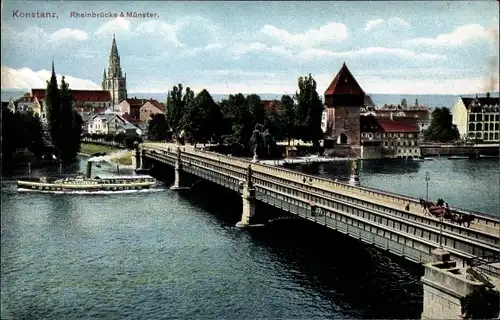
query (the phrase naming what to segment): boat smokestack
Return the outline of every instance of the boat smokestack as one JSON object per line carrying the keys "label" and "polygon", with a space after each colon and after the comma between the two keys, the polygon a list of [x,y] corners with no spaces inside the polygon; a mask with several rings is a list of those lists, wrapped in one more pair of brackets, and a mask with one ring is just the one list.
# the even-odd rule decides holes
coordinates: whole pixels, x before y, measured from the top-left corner
{"label": "boat smokestack", "polygon": [[90,179],[91,178],[92,168],[92,161],[87,161],[86,172],[86,178]]}

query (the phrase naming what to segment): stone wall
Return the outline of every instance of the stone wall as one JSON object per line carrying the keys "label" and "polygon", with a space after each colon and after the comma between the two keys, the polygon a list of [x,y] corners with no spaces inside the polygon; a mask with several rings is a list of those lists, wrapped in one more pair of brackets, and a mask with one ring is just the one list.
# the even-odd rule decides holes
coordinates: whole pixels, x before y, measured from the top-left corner
{"label": "stone wall", "polygon": [[455,146],[457,147],[449,146],[421,146],[421,152],[422,156],[440,156],[463,155],[479,155],[477,154],[486,155],[494,155],[498,157],[500,148],[496,147],[489,147]]}
{"label": "stone wall", "polygon": [[435,263],[429,263],[425,265],[425,273],[421,280],[423,285],[423,297],[424,295],[423,311],[421,317],[423,319],[462,319],[461,314],[461,304],[460,299],[464,297],[471,292],[484,286],[483,282],[468,279],[464,269],[456,268],[446,268],[446,263],[440,262]]}

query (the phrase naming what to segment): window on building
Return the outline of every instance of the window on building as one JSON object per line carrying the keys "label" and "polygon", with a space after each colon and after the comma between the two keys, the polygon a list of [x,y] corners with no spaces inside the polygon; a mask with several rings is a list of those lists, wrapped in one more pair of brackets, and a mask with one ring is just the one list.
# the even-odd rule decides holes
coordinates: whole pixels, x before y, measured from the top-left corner
{"label": "window on building", "polygon": [[477,114],[477,121],[482,121],[482,114]]}
{"label": "window on building", "polygon": [[494,126],[494,130],[499,130],[499,123],[495,123]]}
{"label": "window on building", "polygon": [[386,141],[384,141],[384,146],[388,147],[386,146],[388,146],[388,142]]}
{"label": "window on building", "polygon": [[497,113],[497,115],[495,115],[495,121],[497,121],[498,122],[500,118],[500,117]]}
{"label": "window on building", "polygon": [[484,121],[489,121],[489,115],[485,115],[484,117]]}
{"label": "window on building", "polygon": [[469,122],[474,122],[475,120],[475,115],[474,114],[470,114],[469,117]]}
{"label": "window on building", "polygon": [[494,124],[493,123],[489,123],[489,130],[492,131],[494,130]]}
{"label": "window on building", "polygon": [[481,123],[477,123],[476,126],[476,131],[482,131],[482,124]]}
{"label": "window on building", "polygon": [[498,140],[499,138],[499,133],[495,133],[494,136],[494,140]]}
{"label": "window on building", "polygon": [[473,123],[469,123],[469,131],[475,131],[475,124]]}

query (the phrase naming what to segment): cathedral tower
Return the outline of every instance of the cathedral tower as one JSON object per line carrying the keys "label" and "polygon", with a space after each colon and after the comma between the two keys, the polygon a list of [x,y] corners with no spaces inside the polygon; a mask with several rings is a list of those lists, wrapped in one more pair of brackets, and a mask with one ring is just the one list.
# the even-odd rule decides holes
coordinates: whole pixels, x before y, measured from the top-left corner
{"label": "cathedral tower", "polygon": [[122,101],[127,98],[126,81],[126,72],[123,77],[122,72],[120,64],[120,58],[117,47],[114,34],[113,38],[111,50],[109,58],[109,64],[108,71],[104,70],[102,86],[104,90],[109,91],[111,96],[113,108]]}

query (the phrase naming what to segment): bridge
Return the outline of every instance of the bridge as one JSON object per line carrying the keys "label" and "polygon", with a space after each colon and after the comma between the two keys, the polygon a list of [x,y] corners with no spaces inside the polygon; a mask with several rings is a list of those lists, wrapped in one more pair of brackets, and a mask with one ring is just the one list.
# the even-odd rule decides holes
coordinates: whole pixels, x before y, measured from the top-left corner
{"label": "bridge", "polygon": [[[242,194],[243,210],[239,226],[250,226],[255,217],[255,201],[260,201],[295,215],[332,229],[417,263],[424,264],[432,260],[434,250],[441,247],[450,253],[451,258],[463,267],[468,266],[487,265],[489,273],[500,278],[500,268],[492,267],[499,258],[500,228],[500,219],[476,212],[472,212],[456,208],[451,209],[459,212],[475,214],[475,221],[468,227],[459,225],[425,214],[418,199],[370,188],[351,185],[278,167],[255,163],[244,159],[197,149],[190,145],[180,146],[174,144],[156,143],[143,143],[136,150],[136,167],[148,168],[152,165],[156,168],[162,164],[175,168],[175,179],[172,189],[180,189],[189,188],[186,184],[186,173],[212,182]],[[410,208],[406,210],[408,203]]]}

